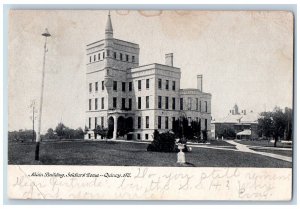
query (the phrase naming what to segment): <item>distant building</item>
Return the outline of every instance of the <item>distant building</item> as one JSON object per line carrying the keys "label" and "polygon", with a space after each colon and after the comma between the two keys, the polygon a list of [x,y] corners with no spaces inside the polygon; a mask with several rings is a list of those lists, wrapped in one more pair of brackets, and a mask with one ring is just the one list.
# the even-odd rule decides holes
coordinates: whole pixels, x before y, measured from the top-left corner
{"label": "distant building", "polygon": [[165,64],[159,64],[155,63],[139,66],[139,55],[140,49],[138,44],[132,43],[114,38],[113,35],[113,29],[110,16],[109,14],[105,30],[105,39],[88,44],[86,48],[87,63],[86,80],[87,87],[86,110],[86,126],[89,130],[84,139],[94,139],[93,129],[98,126],[107,127],[112,135],[112,138],[116,139],[120,132],[120,127],[130,129],[132,139],[145,140],[152,140],[151,136],[156,129],[161,132],[172,129],[173,122],[181,116],[185,116],[190,120],[197,120],[201,122],[201,129],[206,130],[210,136],[211,118],[211,94],[202,92],[202,75],[198,75],[197,80],[197,89],[180,89],[181,69],[173,66],[173,53],[165,54]]}
{"label": "distant building", "polygon": [[254,111],[247,111],[244,109],[240,111],[242,112],[239,111],[239,107],[235,104],[233,108],[229,110],[229,113],[225,118],[219,119],[212,121],[212,125],[211,129],[213,138],[219,138],[219,139],[223,137],[226,138],[253,139],[257,139],[258,137],[258,129],[257,131],[258,123],[258,114],[253,112]]}

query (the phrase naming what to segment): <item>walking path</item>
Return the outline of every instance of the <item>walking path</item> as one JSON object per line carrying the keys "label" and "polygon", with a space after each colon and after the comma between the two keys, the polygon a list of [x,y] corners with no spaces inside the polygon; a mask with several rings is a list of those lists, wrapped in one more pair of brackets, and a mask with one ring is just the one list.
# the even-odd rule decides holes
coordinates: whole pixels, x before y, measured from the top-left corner
{"label": "walking path", "polygon": [[237,150],[244,152],[253,153],[253,154],[257,154],[270,157],[286,161],[291,162],[292,162],[292,157],[285,156],[271,153],[262,152],[258,152],[248,148],[248,146],[246,145],[241,144],[236,142],[232,140],[227,140],[229,141],[225,141],[228,143],[236,146]]}

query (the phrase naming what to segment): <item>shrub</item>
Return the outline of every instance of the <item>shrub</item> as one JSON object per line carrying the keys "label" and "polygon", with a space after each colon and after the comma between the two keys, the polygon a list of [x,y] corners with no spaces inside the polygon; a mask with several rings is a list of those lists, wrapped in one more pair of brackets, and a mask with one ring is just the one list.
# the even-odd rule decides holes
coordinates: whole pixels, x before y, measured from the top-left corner
{"label": "shrub", "polygon": [[154,139],[150,145],[148,145],[147,150],[147,151],[166,152],[175,152],[176,150],[175,138],[175,134],[169,132],[161,133],[160,133],[156,130],[155,129],[153,136]]}

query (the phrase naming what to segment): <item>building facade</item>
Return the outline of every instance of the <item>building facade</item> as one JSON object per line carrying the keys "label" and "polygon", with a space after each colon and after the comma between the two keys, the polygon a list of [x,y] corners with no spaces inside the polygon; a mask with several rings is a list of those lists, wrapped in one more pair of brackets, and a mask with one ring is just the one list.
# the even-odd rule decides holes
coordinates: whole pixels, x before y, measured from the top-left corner
{"label": "building facade", "polygon": [[226,117],[212,121],[211,126],[212,138],[219,139],[223,138],[230,139],[236,139],[234,138],[243,139],[257,139],[258,137],[258,114],[253,112],[254,111],[247,111],[244,109],[240,111],[242,112],[239,111],[239,107],[235,104],[233,108],[229,110],[229,114]]}
{"label": "building facade", "polygon": [[130,130],[132,139],[141,140],[152,140],[152,135],[155,129],[162,132],[172,129],[173,121],[182,116],[186,117],[190,120],[201,120],[201,130],[206,130],[210,135],[211,111],[211,94],[202,92],[202,75],[197,76],[197,89],[180,89],[181,69],[173,66],[173,53],[165,54],[165,64],[155,63],[139,66],[139,45],[137,44],[113,38],[113,29],[110,15],[108,15],[105,31],[105,39],[88,44],[86,48],[87,63],[86,76],[87,91],[86,118],[86,126],[89,130],[84,139],[95,139],[93,131],[97,126],[108,128],[112,138],[116,139],[120,133],[120,130],[126,128]]}

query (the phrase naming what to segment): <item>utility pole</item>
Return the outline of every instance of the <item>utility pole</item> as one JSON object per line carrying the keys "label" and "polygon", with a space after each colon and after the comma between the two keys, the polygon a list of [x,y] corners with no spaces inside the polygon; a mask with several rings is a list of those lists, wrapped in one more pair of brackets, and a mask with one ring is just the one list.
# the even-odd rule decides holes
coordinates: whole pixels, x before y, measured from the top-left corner
{"label": "utility pole", "polygon": [[34,125],[35,121],[36,117],[35,119],[36,115],[35,117],[36,109],[35,108],[36,104],[34,99],[33,101],[32,99],[30,107],[32,108],[32,116],[31,117],[32,121],[33,125],[32,123],[33,127],[32,129],[33,131],[33,135],[32,142],[36,141],[35,140],[35,132]]}
{"label": "utility pole", "polygon": [[51,35],[46,28],[44,33],[41,35],[45,37],[44,50],[43,64],[42,73],[42,80],[41,89],[40,102],[39,115],[38,130],[36,140],[35,158],[35,160],[39,161],[39,152],[40,142],[41,136],[40,138],[41,126],[42,110],[43,102],[43,98],[44,86],[45,68],[46,57],[47,49],[47,37],[50,37]]}

